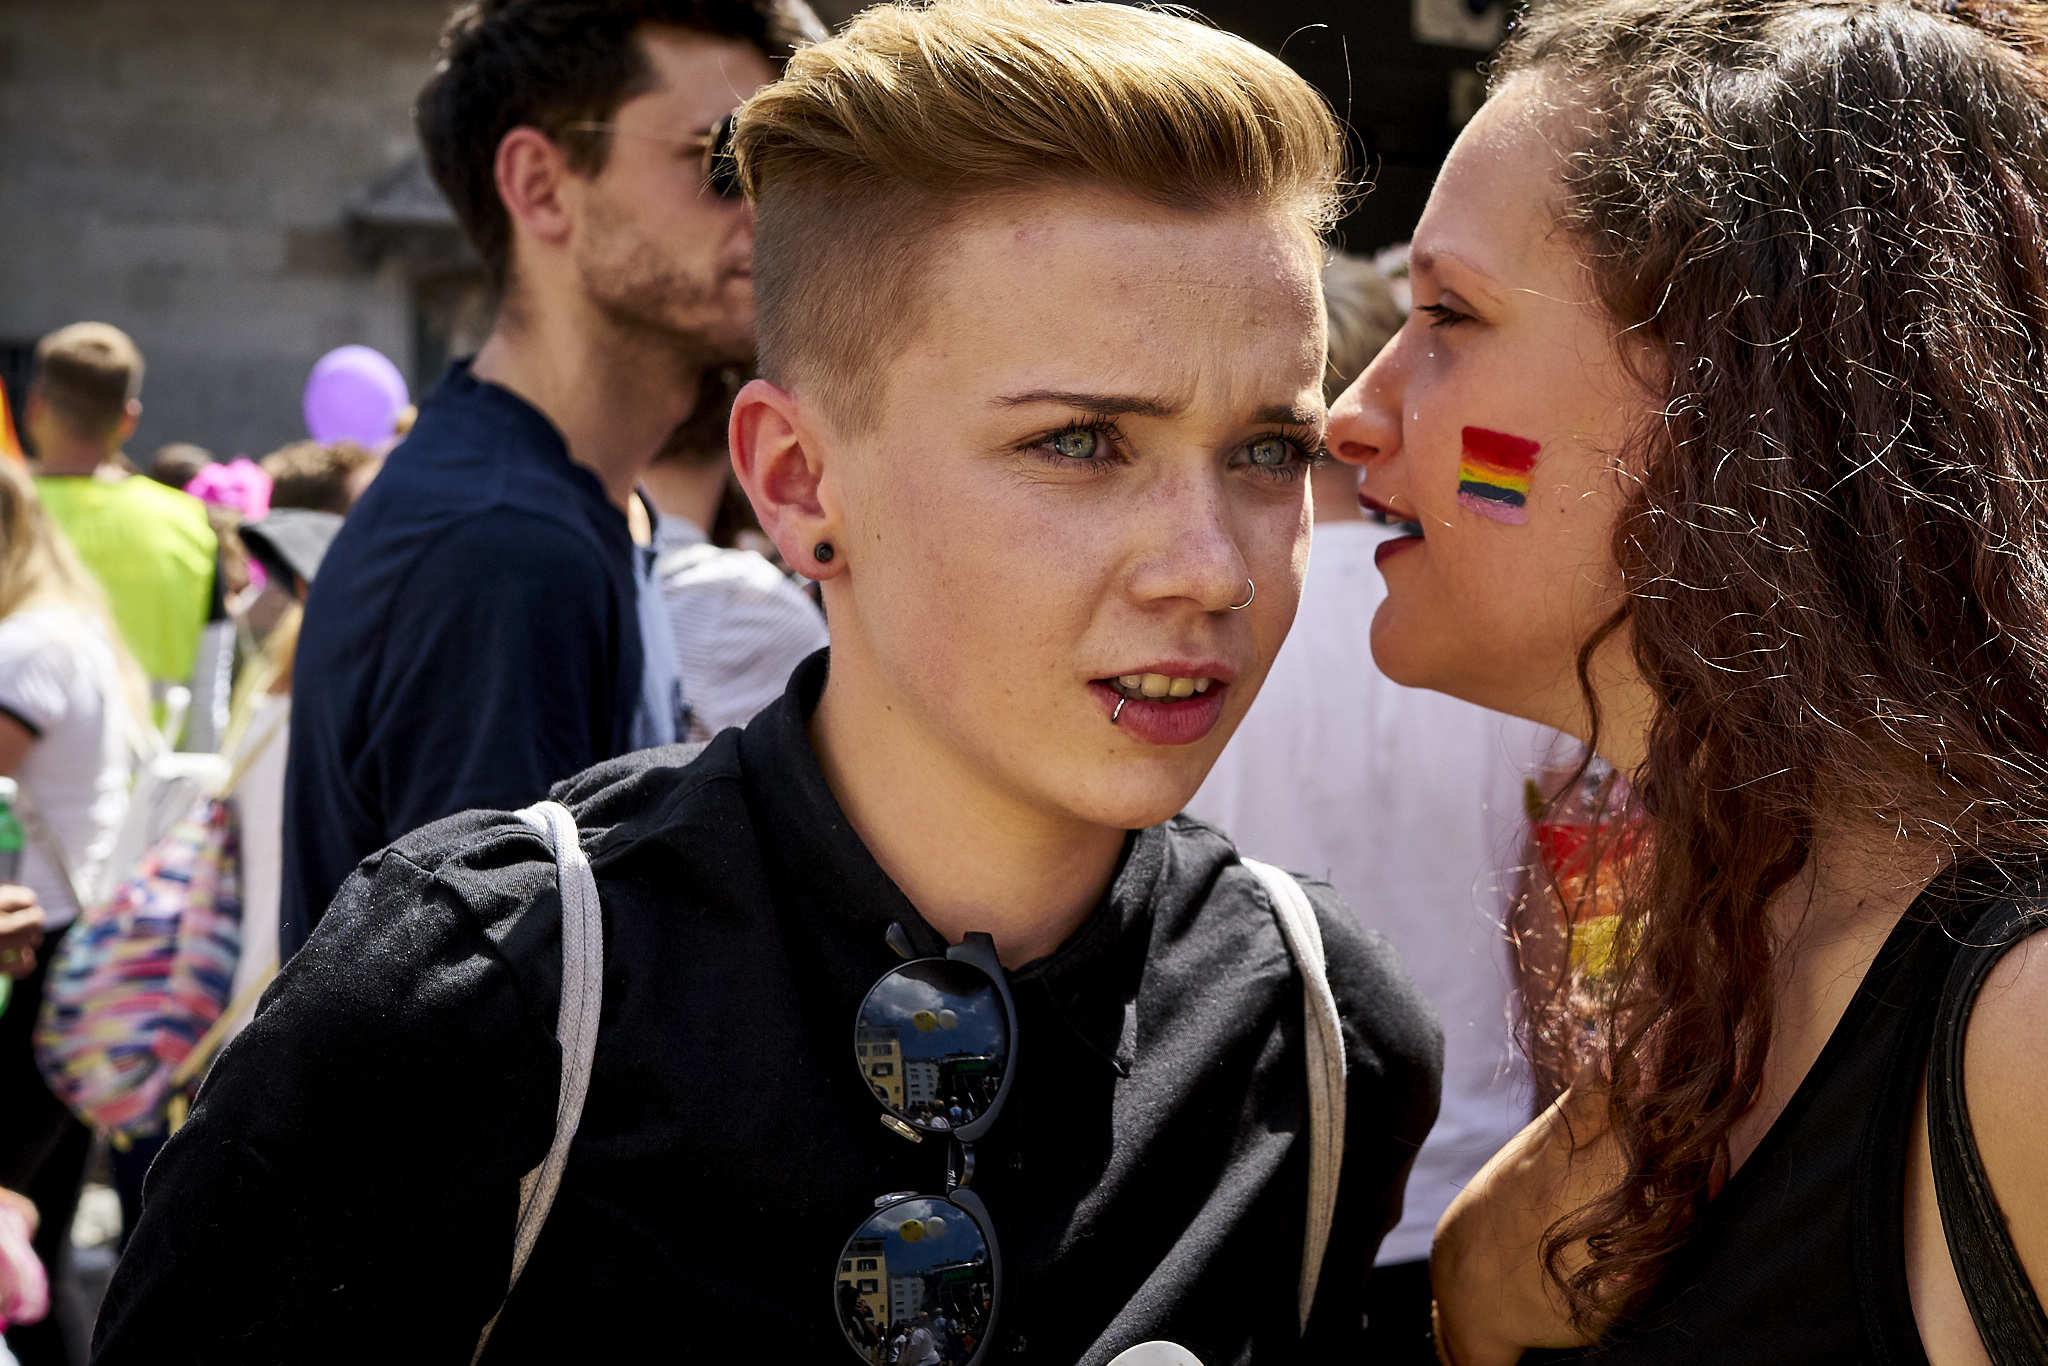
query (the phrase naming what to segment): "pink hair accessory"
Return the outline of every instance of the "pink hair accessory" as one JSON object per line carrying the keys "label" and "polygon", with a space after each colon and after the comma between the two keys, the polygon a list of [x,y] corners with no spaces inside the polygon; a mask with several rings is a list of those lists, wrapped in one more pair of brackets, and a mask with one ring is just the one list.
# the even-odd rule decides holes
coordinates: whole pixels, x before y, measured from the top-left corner
{"label": "pink hair accessory", "polygon": [[238,456],[235,460],[207,465],[184,487],[184,491],[204,502],[234,510],[245,520],[258,519],[268,514],[273,481],[256,463],[245,456]]}

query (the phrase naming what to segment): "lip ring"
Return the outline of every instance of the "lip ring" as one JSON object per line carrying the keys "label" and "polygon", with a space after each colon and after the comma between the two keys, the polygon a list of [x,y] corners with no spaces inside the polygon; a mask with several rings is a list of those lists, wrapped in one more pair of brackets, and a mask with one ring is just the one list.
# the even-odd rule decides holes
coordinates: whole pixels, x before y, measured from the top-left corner
{"label": "lip ring", "polygon": [[1228,685],[1220,683],[1206,693],[1179,700],[1124,697],[1102,679],[1091,680],[1088,688],[1100,699],[1104,716],[1118,716],[1117,700],[1126,701],[1116,724],[1118,737],[1140,746],[1178,746],[1198,743],[1211,733],[1227,708],[1226,696]]}

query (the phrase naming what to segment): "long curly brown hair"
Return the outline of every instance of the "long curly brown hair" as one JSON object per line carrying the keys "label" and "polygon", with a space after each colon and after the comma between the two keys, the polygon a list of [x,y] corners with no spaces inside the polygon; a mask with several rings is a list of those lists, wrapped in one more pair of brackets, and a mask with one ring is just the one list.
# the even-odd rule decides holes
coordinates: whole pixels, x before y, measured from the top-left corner
{"label": "long curly brown hair", "polygon": [[[1629,596],[1600,638],[1625,627],[1657,705],[1631,801],[1650,831],[1623,898],[1619,983],[1599,1033],[1627,1177],[1548,1231],[1543,1255],[1583,1325],[1642,1307],[1727,1169],[1731,1128],[1757,1095],[1773,1030],[1771,898],[1806,866],[1826,822],[1875,816],[1969,854],[2009,857],[2048,845],[2048,105],[2042,6],[1873,0],[1549,0],[1525,14],[1496,64],[1496,84],[1531,73],[1566,136],[1559,215],[1617,322],[1654,343],[1655,373],[1642,372],[1652,418],[1618,461],[1634,483],[1612,540]],[[1564,1250],[1581,1238],[1590,1256],[1572,1268]]]}

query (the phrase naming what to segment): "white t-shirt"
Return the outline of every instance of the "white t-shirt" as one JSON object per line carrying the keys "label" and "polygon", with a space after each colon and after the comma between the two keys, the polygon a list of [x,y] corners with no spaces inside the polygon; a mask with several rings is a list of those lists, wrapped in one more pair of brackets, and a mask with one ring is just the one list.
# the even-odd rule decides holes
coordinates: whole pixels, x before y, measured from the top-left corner
{"label": "white t-shirt", "polygon": [[[80,887],[94,887],[111,849],[127,803],[130,777],[129,754],[117,708],[115,656],[104,634],[85,613],[65,607],[33,607],[0,619],[0,710],[29,730],[36,739],[13,776],[63,852]],[[68,924],[79,912],[70,887],[47,851],[32,837],[23,858],[23,882],[34,890],[45,911],[47,930]]]}
{"label": "white t-shirt", "polygon": [[[240,999],[269,970],[279,966],[284,783],[288,742],[289,696],[267,694],[256,701],[235,750],[228,756],[238,767],[247,759],[247,766],[233,794],[238,821],[242,900],[241,948],[229,1000]],[[239,1031],[253,1015],[253,1004],[234,1028]]]}
{"label": "white t-shirt", "polygon": [[1389,938],[1444,1023],[1446,1048],[1442,1111],[1409,1179],[1403,1217],[1379,1250],[1381,1265],[1426,1259],[1435,1225],[1453,1197],[1526,1122],[1530,1098],[1525,1066],[1511,1039],[1513,983],[1502,927],[1522,837],[1521,782],[1551,746],[1553,732],[1437,693],[1397,686],[1380,674],[1370,654],[1369,626],[1386,589],[1372,558],[1376,545],[1396,533],[1371,522],[1318,523],[1298,616],[1262,691],[1188,810],[1228,832],[1245,854],[1330,883],[1361,920]]}
{"label": "white t-shirt", "polygon": [[705,739],[730,726],[742,726],[783,692],[795,665],[829,642],[823,614],[797,585],[756,552],[710,547],[702,530],[686,518],[664,515],[656,528],[657,569],[691,719],[689,739]]}

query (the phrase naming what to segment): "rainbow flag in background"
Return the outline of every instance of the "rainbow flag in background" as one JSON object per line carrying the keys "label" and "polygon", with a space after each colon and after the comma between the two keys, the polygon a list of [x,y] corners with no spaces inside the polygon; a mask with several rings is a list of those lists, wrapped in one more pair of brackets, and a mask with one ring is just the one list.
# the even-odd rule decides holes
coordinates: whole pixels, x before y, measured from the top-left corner
{"label": "rainbow flag in background", "polygon": [[1467,426],[1462,431],[1462,457],[1459,470],[1458,502],[1468,510],[1502,523],[1518,525],[1527,523],[1526,500],[1539,443],[1490,430]]}
{"label": "rainbow flag in background", "polygon": [[18,463],[24,463],[24,454],[12,418],[4,388],[0,388],[0,456]]}

